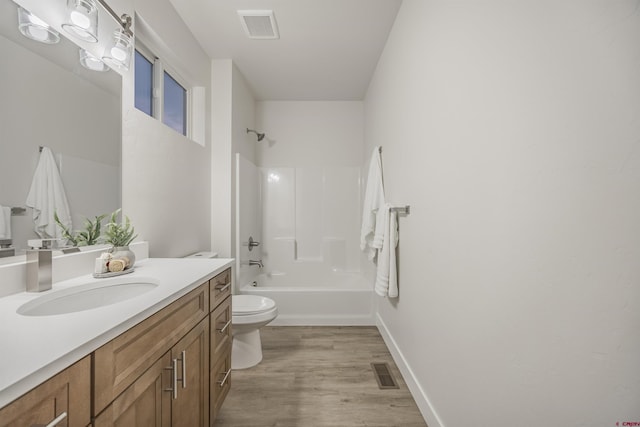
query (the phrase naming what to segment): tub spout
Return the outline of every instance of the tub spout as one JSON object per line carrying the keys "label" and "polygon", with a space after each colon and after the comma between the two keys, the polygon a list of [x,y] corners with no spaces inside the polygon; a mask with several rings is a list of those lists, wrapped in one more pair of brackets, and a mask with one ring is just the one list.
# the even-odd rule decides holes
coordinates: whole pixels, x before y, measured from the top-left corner
{"label": "tub spout", "polygon": [[240,265],[257,266],[260,268],[263,268],[264,266],[262,260],[250,260],[246,261],[242,261]]}

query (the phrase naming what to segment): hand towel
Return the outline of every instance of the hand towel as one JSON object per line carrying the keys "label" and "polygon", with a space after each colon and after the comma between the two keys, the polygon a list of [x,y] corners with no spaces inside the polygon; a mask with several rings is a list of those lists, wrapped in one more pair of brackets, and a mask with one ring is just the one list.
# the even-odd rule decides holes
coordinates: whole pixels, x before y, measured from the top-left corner
{"label": "hand towel", "polygon": [[66,227],[71,228],[71,220],[70,211],[63,184],[55,159],[51,150],[47,147],[43,147],[41,152],[40,157],[26,202],[26,206],[33,208],[33,218],[35,232],[42,238],[60,238],[62,234],[54,219],[54,213],[57,213],[60,220]]}
{"label": "hand towel", "polygon": [[379,209],[384,205],[385,201],[383,184],[382,167],[380,152],[380,147],[375,147],[370,162],[364,199],[360,240],[360,247],[362,251],[366,251],[369,260],[373,259],[376,253],[373,243],[376,232],[376,215]]}
{"label": "hand towel", "polygon": [[0,239],[11,239],[11,207],[0,206]]}
{"label": "hand towel", "polygon": [[394,298],[398,297],[397,267],[396,262],[396,249],[398,241],[397,212],[391,210],[392,205],[386,204],[380,210],[378,214],[377,220],[382,226],[384,231],[382,241],[382,246],[377,259],[378,263],[374,291],[380,296]]}

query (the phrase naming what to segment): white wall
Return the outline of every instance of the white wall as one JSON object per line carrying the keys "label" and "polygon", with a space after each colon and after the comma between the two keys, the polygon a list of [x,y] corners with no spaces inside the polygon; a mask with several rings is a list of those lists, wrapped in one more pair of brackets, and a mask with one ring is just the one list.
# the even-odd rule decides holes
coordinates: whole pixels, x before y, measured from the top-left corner
{"label": "white wall", "polygon": [[[149,241],[151,257],[180,257],[197,251],[210,249],[211,228],[210,215],[211,185],[210,144],[211,134],[209,122],[205,127],[205,147],[177,133],[158,121],[135,109],[133,97],[133,69],[124,75],[123,94],[123,187],[122,196],[123,212],[130,217],[141,239]],[[209,95],[211,67],[209,59],[181,20],[168,0],[129,0],[127,6],[135,9],[140,25],[144,19],[144,31],[161,56],[169,60],[170,64],[190,86],[204,87]],[[210,117],[210,99],[207,94],[205,117]]]}
{"label": "white wall", "polygon": [[258,164],[261,168],[263,224],[263,258],[266,272],[292,275],[293,283],[311,275],[318,277],[338,271],[359,271],[358,231],[360,216],[360,175],[363,145],[363,102],[328,102],[266,101],[257,103],[256,121],[259,130],[266,133],[266,137],[258,146]]}
{"label": "white wall", "polygon": [[574,0],[529,2],[404,0],[366,96],[366,155],[374,145],[382,145],[386,193],[391,202],[411,204],[411,215],[400,219],[399,270],[399,300],[378,299],[380,325],[410,380],[429,426],[606,426],[640,421],[640,314],[635,306],[640,301],[640,196],[640,121],[640,14],[637,1]]}
{"label": "white wall", "polygon": [[236,226],[235,153],[239,153],[252,162],[255,158],[255,144],[250,135],[246,134],[246,128],[254,127],[255,103],[252,92],[247,82],[231,60],[213,60],[211,80],[213,106],[211,115],[213,138],[213,147],[211,160],[212,168],[212,234],[211,238],[213,250],[223,257],[234,257],[236,253]]}

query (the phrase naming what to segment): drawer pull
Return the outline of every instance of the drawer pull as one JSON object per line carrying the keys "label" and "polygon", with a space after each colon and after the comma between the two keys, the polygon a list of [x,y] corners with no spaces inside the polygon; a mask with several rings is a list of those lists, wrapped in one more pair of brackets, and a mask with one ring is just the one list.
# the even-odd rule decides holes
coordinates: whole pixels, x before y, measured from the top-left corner
{"label": "drawer pull", "polygon": [[[41,425],[39,426],[50,427],[54,427],[58,425],[58,423],[65,419],[67,416],[67,412],[64,412],[58,416],[46,425]],[[32,426],[35,427],[37,426]]]}
{"label": "drawer pull", "polygon": [[182,367],[182,379],[181,377],[182,387],[183,389],[186,388],[186,351],[183,350],[182,353],[181,361]]}
{"label": "drawer pull", "polygon": [[233,320],[229,320],[229,321],[225,323],[225,324],[221,329],[217,329],[217,330],[220,334],[224,334],[226,329],[231,325],[232,321]]}
{"label": "drawer pull", "polygon": [[224,387],[225,384],[231,372],[231,367],[225,374],[223,379],[220,381],[218,381],[218,383],[221,388]]}
{"label": "drawer pull", "polygon": [[227,290],[231,285],[231,283],[226,283],[228,284],[224,284],[216,285],[215,288],[218,293],[221,293]]}
{"label": "drawer pull", "polygon": [[172,372],[172,388],[169,388],[163,390],[172,392],[172,399],[177,399],[177,389],[178,391],[177,384],[177,359],[173,359],[172,362],[172,366],[164,368],[166,370],[171,370]]}

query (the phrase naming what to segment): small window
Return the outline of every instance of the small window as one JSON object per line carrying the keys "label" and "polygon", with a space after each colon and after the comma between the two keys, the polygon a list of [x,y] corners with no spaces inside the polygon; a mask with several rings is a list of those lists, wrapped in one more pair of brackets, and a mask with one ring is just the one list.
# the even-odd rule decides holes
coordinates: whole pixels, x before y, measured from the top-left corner
{"label": "small window", "polygon": [[140,110],[153,117],[153,63],[149,60],[137,50],[135,52],[135,107]]}
{"label": "small window", "polygon": [[186,125],[186,109],[187,91],[170,75],[166,72],[164,72],[164,80],[163,123],[175,130],[185,136],[187,132]]}

